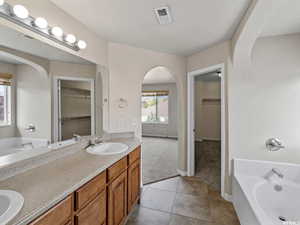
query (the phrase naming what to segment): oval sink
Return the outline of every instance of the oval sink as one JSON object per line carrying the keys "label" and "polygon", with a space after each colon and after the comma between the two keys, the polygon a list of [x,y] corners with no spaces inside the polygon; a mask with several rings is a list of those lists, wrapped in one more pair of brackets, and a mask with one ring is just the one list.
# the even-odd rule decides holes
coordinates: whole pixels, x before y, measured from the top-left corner
{"label": "oval sink", "polygon": [[24,203],[24,199],[22,195],[17,192],[8,190],[0,190],[0,224],[6,224],[12,220],[19,212],[23,206]]}
{"label": "oval sink", "polygon": [[110,155],[119,154],[124,152],[128,150],[128,146],[124,144],[120,143],[102,143],[97,145],[88,147],[87,150],[88,153],[99,155]]}

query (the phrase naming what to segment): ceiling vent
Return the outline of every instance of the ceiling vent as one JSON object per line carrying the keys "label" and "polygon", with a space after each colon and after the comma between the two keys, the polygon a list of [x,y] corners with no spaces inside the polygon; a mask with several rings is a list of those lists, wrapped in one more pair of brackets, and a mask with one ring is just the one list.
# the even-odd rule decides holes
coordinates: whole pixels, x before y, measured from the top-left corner
{"label": "ceiling vent", "polygon": [[173,21],[170,10],[171,9],[167,6],[163,6],[165,7],[161,7],[154,9],[156,16],[158,20],[159,24],[163,25],[172,23]]}

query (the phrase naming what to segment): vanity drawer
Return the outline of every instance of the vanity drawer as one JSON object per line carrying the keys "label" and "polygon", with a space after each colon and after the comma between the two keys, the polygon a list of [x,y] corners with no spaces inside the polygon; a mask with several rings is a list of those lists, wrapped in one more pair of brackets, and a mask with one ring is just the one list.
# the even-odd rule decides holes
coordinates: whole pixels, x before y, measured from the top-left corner
{"label": "vanity drawer", "polygon": [[138,147],[134,150],[134,151],[129,154],[129,165],[133,164],[133,163],[139,159],[140,159],[141,155],[141,146],[140,146]]}
{"label": "vanity drawer", "polygon": [[106,207],[106,190],[105,190],[100,194],[91,202],[75,216],[75,225],[92,225],[94,224],[101,225],[105,224],[106,220],[106,216],[107,212]]}
{"label": "vanity drawer", "polygon": [[33,222],[29,224],[32,225],[54,225],[52,224],[60,225],[64,225],[68,223],[71,219],[72,211],[72,197],[70,196],[64,200],[62,201],[52,208],[47,212],[36,220]]}
{"label": "vanity drawer", "polygon": [[127,166],[127,157],[124,157],[124,158],[114,164],[114,165],[107,169],[108,173],[108,181],[110,181],[117,177],[125,170],[126,170]]}
{"label": "vanity drawer", "polygon": [[79,189],[75,192],[75,206],[76,210],[80,209],[90,201],[96,197],[102,190],[105,190],[106,186],[106,170],[99,175],[84,185]]}

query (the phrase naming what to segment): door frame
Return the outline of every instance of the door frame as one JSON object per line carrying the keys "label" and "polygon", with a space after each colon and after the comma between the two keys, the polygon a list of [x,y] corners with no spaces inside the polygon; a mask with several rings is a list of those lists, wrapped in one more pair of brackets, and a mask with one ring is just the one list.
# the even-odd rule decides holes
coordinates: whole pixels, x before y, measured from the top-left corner
{"label": "door frame", "polygon": [[91,135],[95,135],[96,133],[96,123],[95,119],[96,114],[95,109],[95,79],[91,78],[86,78],[67,76],[55,76],[53,79],[53,125],[52,123],[53,131],[53,141],[56,142],[60,141],[59,122],[60,108],[59,104],[60,102],[59,95],[60,97],[58,85],[61,80],[78,81],[82,81],[89,82],[91,86]]}
{"label": "door frame", "polygon": [[226,125],[225,118],[226,109],[225,111],[226,106],[225,77],[225,67],[224,63],[223,63],[190,72],[188,72],[187,77],[188,77],[187,84],[188,111],[188,121],[187,140],[188,144],[187,171],[188,176],[194,176],[195,174],[195,134],[194,136],[195,122],[195,80],[196,76],[200,76],[217,70],[221,71],[221,194],[224,199],[225,197],[225,167],[226,163],[225,162],[226,140]]}

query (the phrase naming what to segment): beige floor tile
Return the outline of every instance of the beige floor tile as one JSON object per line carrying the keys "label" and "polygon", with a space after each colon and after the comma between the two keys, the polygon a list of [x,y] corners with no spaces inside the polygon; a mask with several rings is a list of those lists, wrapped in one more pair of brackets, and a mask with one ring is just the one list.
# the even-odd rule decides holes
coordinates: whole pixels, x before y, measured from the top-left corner
{"label": "beige floor tile", "polygon": [[217,224],[201,220],[194,219],[189,217],[186,217],[178,215],[172,215],[171,218],[171,220],[169,225],[217,225]]}
{"label": "beige floor tile", "polygon": [[209,200],[209,204],[211,215],[211,219],[212,217],[213,221],[221,225],[240,225],[238,218],[236,214],[233,205],[229,202],[224,201],[226,200],[211,200],[213,199]]}
{"label": "beige floor tile", "polygon": [[145,189],[147,190],[142,194],[141,199],[141,206],[152,209],[159,210],[167,212],[171,212],[175,197],[176,193],[174,192],[167,191],[153,188],[148,187],[150,188]]}
{"label": "beige floor tile", "polygon": [[208,192],[208,185],[198,179],[186,177],[181,177],[178,185],[177,192],[185,194],[195,195],[200,196],[207,196]]}
{"label": "beige floor tile", "polygon": [[178,177],[174,177],[176,178],[173,178],[162,181],[148,185],[147,186],[149,187],[158,189],[163,190],[176,192],[180,178]]}
{"label": "beige floor tile", "polygon": [[132,214],[128,220],[126,224],[127,225],[168,225],[170,220],[170,214],[158,211],[145,208],[141,207],[136,207],[135,211]]}
{"label": "beige floor tile", "polygon": [[173,207],[172,212],[172,213],[201,220],[208,221],[212,221],[209,206],[209,202],[207,196],[206,197],[202,196],[197,196],[177,193]]}

